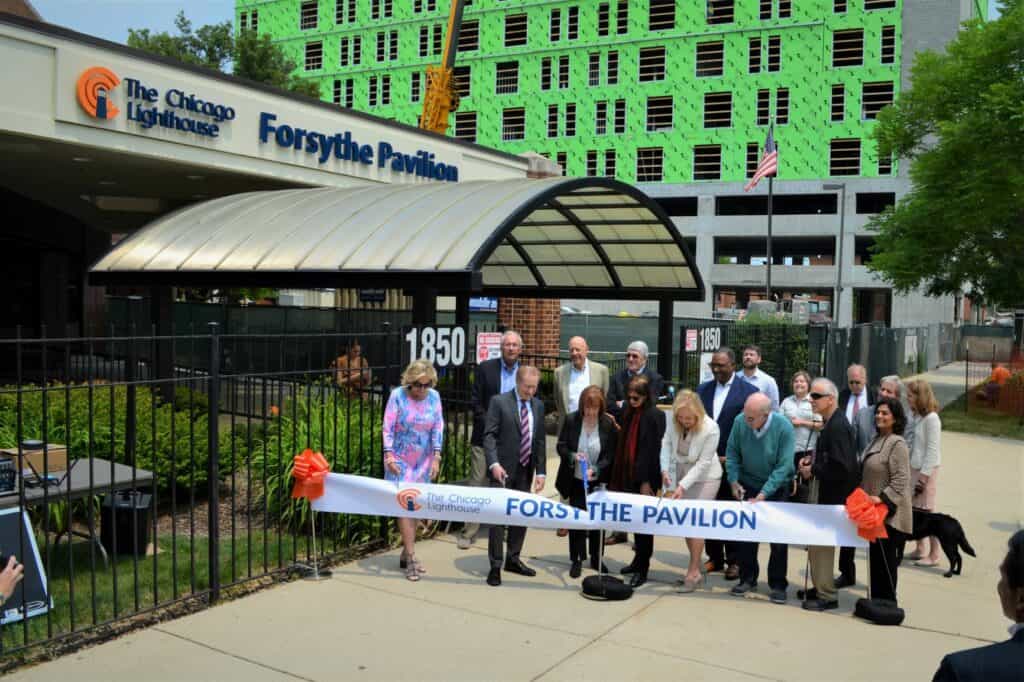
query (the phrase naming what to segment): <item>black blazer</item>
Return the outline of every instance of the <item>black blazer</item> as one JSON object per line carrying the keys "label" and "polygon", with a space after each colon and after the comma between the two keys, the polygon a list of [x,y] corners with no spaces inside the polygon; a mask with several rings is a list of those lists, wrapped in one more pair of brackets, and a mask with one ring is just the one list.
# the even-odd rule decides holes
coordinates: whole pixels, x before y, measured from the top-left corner
{"label": "black blazer", "polygon": [[[666,426],[666,413],[655,406],[651,405],[641,413],[638,434],[637,450],[633,471],[630,473],[627,486],[627,472],[624,471],[625,461],[621,461],[617,453],[613,464],[612,483],[611,488],[623,492],[638,492],[642,483],[648,483],[656,494],[662,483],[660,459],[661,444]],[[618,442],[622,443],[628,436],[629,426],[624,416],[618,435]]]}
{"label": "black blazer", "polygon": [[[567,415],[560,431],[557,443],[557,451],[560,457],[560,462],[555,485],[559,493],[564,497],[570,496],[575,478],[575,459],[574,454],[577,450],[582,428],[583,418],[577,410]],[[616,444],[616,432],[613,422],[603,414],[598,421],[598,432],[601,448],[595,468],[596,482],[607,483],[611,475],[611,465],[614,459]]]}
{"label": "black blazer", "polygon": [[[625,400],[628,383],[632,377],[627,369],[623,369],[614,374],[610,381],[607,400],[610,413],[617,417],[624,412],[624,407],[618,407],[617,402]],[[641,374],[648,378],[651,393],[650,400],[652,405],[664,391],[664,379],[648,365]]]}
{"label": "black blazer", "polygon": [[[848,387],[841,390],[839,393],[837,402],[838,408],[845,415],[849,400],[852,394],[851,390]],[[876,390],[866,387],[867,395],[867,405],[871,406],[875,404],[877,400],[877,395]]]}
{"label": "black blazer", "polygon": [[[736,418],[742,411],[747,398],[759,390],[736,373],[716,423],[718,424],[720,433],[717,451],[719,457],[724,459],[729,436]],[[713,379],[699,385],[696,391],[701,400],[707,414],[713,418],[713,402],[717,381]],[[723,475],[723,480],[727,479]]]}
{"label": "black blazer", "polygon": [[[519,468],[520,432],[520,417],[517,393],[513,390],[494,397],[490,402],[485,422],[483,444],[489,477],[491,467],[496,463],[500,464],[511,477]],[[533,427],[530,468],[538,475],[546,475],[546,433],[544,423],[544,406],[542,400],[533,397],[530,404],[533,415]]]}
{"label": "black blazer", "polygon": [[1005,682],[1021,680],[1024,667],[1024,630],[1019,630],[1011,639],[1003,642],[953,653],[944,657],[933,678],[933,682]]}
{"label": "black blazer", "polygon": [[494,358],[485,361],[477,366],[474,377],[471,393],[474,420],[471,438],[471,444],[477,446],[483,446],[485,419],[492,398],[501,393],[501,358]]}
{"label": "black blazer", "polygon": [[818,504],[845,504],[847,496],[860,484],[860,467],[858,461],[854,431],[842,411],[837,409],[825,424],[816,443],[812,473],[819,482],[819,493]]}

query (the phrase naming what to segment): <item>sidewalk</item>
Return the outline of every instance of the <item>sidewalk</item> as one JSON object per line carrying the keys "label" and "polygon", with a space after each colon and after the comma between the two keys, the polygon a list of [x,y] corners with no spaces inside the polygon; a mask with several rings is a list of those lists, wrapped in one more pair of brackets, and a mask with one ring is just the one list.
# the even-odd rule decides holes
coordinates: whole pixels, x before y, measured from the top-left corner
{"label": "sidewalk", "polygon": [[914,379],[925,379],[930,383],[941,409],[958,399],[965,392],[965,380],[966,362],[958,361],[942,366],[928,372],[903,378],[904,382]]}
{"label": "sidewalk", "polygon": [[[1017,442],[953,433],[943,433],[944,469],[940,499],[942,509],[960,519],[979,558],[964,557],[964,575],[943,579],[947,561],[932,569],[903,565],[899,575],[900,599],[909,616],[901,628],[876,627],[851,617],[854,601],[866,593],[863,584],[841,592],[840,610],[818,615],[803,611],[794,593],[804,582],[804,550],[793,547],[789,553],[790,602],[783,607],[769,603],[763,581],[757,597],[733,598],[720,574],[710,579],[707,590],[684,596],[674,592],[672,584],[687,562],[682,539],[657,538],[650,582],[627,602],[603,603],[584,600],[579,593],[579,581],[568,579],[567,541],[548,531],[529,530],[523,556],[539,573],[532,579],[504,573],[501,588],[486,586],[486,538],[482,536],[470,550],[458,551],[451,536],[419,544],[417,552],[430,573],[418,583],[407,582],[398,568],[398,550],[335,568],[334,577],[322,583],[289,583],[11,675],[12,680],[101,680],[146,678],[150,680],[336,680],[340,679],[525,680],[685,678],[699,680],[929,680],[944,653],[1007,638],[995,588],[1007,538],[1017,527],[1024,452]],[[630,560],[628,545],[609,548],[607,561],[613,572]],[[858,578],[866,580],[865,552],[858,552]],[[762,547],[762,572],[767,564],[767,547]]]}

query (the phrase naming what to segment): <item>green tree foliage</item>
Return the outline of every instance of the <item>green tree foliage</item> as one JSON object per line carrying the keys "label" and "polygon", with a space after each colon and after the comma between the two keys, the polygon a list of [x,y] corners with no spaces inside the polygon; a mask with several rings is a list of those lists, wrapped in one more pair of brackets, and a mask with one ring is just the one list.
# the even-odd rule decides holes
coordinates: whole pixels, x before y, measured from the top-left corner
{"label": "green tree foliage", "polygon": [[893,207],[878,215],[870,224],[878,233],[870,267],[901,292],[921,285],[931,295],[951,294],[966,288],[990,304],[1013,305],[1024,301],[1024,138],[1024,5],[1021,0],[1005,0],[1002,17],[992,22],[968,21],[956,39],[947,46],[945,54],[924,51],[914,59],[912,89],[902,94],[897,103],[881,112],[875,133],[881,152],[911,159],[912,190]]}
{"label": "green tree foliage", "polygon": [[195,31],[183,11],[179,12],[175,20],[176,36],[166,32],[153,33],[148,29],[129,29],[128,45],[187,63],[223,71],[230,65],[234,75],[270,85],[289,91],[317,98],[321,97],[317,82],[300,79],[293,75],[297,65],[265,34],[260,36],[250,30],[233,37],[231,21],[202,26]]}

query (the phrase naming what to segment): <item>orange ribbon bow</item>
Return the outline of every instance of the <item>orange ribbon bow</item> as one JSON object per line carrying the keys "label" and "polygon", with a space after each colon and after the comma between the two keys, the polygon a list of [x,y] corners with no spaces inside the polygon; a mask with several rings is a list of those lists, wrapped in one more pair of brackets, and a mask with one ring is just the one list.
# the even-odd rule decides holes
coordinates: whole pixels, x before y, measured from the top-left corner
{"label": "orange ribbon bow", "polygon": [[854,522],[857,527],[858,535],[868,541],[873,542],[880,538],[888,538],[884,523],[888,513],[888,507],[883,503],[873,503],[863,489],[857,487],[848,497],[846,501],[846,510],[850,520]]}
{"label": "orange ribbon bow", "polygon": [[295,456],[292,475],[296,480],[291,494],[291,498],[304,498],[314,500],[324,495],[324,481],[330,470],[329,464],[322,453],[313,451],[307,447],[300,455]]}

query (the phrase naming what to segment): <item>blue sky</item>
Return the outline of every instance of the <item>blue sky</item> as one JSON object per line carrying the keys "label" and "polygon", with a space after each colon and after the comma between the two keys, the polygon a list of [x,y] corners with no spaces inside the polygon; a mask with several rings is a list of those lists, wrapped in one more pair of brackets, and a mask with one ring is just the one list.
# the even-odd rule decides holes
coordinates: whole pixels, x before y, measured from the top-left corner
{"label": "blue sky", "polygon": [[[121,43],[127,42],[128,28],[149,28],[155,31],[174,31],[173,21],[178,11],[183,9],[195,27],[233,19],[234,0],[30,0],[45,21],[85,33]],[[990,10],[994,12],[996,0],[989,0]]]}

